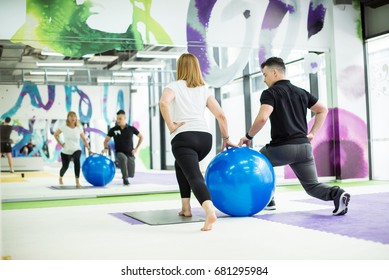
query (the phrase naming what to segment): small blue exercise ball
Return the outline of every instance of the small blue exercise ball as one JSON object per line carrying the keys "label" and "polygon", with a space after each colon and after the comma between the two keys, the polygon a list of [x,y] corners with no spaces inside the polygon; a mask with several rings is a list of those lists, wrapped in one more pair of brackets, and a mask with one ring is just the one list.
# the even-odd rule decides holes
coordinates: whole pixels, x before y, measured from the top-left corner
{"label": "small blue exercise ball", "polygon": [[84,162],[82,166],[82,172],[84,177],[88,182],[94,186],[99,186],[101,187],[106,185],[112,181],[115,175],[116,169],[113,161],[107,157],[99,154],[93,154],[87,158]]}
{"label": "small blue exercise ball", "polygon": [[261,153],[250,148],[244,147],[239,148],[230,148],[217,155],[210,163],[207,168],[205,175],[205,180],[211,195],[212,200],[216,208],[226,214],[238,217],[251,216],[259,212],[265,208],[273,196],[275,189],[275,175],[273,167],[269,160]]}

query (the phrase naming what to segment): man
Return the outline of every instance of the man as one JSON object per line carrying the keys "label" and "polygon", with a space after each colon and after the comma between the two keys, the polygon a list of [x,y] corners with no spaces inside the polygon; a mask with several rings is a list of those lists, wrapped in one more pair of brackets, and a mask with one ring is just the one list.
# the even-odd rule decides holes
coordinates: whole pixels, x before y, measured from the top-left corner
{"label": "man", "polygon": [[[271,125],[271,142],[264,147],[259,151],[269,159],[273,166],[282,166],[288,164],[293,170],[306,192],[313,197],[326,201],[333,200],[335,207],[332,215],[343,215],[347,213],[350,199],[350,195],[338,186],[332,186],[318,182],[317,173],[312,150],[310,142],[325,120],[328,110],[318,99],[303,89],[295,86],[285,79],[285,65],[282,59],[277,57],[271,57],[261,64],[265,84],[270,88],[262,92],[260,110],[251,128],[240,141],[239,146],[245,145],[250,146],[252,139],[262,128],[270,117]],[[315,120],[312,128],[308,133],[306,118],[308,108],[315,113]],[[273,198],[266,209],[275,209],[275,203]]]}
{"label": "man", "polygon": [[0,135],[1,139],[0,150],[0,159],[4,154],[8,161],[9,166],[11,174],[12,173],[14,173],[13,164],[12,151],[12,147],[11,145],[13,141],[10,138],[13,128],[11,124],[10,125],[11,119],[10,117],[6,117],[4,122],[0,127]]}
{"label": "man", "polygon": [[[116,153],[116,160],[117,164],[121,171],[124,185],[129,185],[128,177],[134,178],[135,169],[135,155],[137,151],[143,140],[142,134],[134,127],[127,124],[125,112],[122,110],[117,111],[116,126],[110,129],[107,136],[104,141],[104,148],[103,153],[107,152],[108,148],[108,143],[113,136],[114,140]],[[137,144],[135,148],[133,146],[133,135],[135,135],[139,138]]]}

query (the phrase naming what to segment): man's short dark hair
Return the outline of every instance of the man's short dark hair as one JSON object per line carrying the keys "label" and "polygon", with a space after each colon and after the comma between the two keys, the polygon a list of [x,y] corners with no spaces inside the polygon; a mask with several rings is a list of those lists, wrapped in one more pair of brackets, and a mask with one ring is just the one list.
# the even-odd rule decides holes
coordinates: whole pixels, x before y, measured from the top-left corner
{"label": "man's short dark hair", "polygon": [[5,120],[6,123],[10,123],[11,119],[10,117],[6,117]]}
{"label": "man's short dark hair", "polygon": [[125,111],[123,110],[119,110],[117,113],[117,115],[125,115]]}
{"label": "man's short dark hair", "polygon": [[265,66],[270,67],[274,67],[279,69],[277,70],[284,72],[285,74],[286,69],[285,64],[282,58],[276,57],[271,57],[266,60],[266,61],[261,64],[261,68],[262,70]]}

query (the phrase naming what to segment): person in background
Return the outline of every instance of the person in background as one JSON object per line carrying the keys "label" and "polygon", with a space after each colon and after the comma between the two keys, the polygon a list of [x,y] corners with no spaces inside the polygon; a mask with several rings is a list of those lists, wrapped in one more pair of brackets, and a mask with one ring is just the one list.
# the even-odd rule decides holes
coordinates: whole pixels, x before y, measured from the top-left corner
{"label": "person in background", "polygon": [[[270,119],[271,129],[271,142],[264,147],[259,151],[269,159],[273,166],[278,166],[289,165],[296,175],[306,192],[310,195],[321,200],[327,201],[333,200],[335,208],[332,215],[343,215],[347,213],[350,199],[350,194],[338,186],[332,186],[318,182],[316,167],[310,141],[314,139],[315,134],[321,127],[326,117],[328,110],[317,98],[303,89],[293,85],[289,80],[285,79],[286,69],[284,62],[281,58],[275,57],[271,57],[261,64],[265,84],[269,87],[262,94],[260,100],[261,104],[259,112],[250,129],[240,140],[239,146],[245,145],[250,147],[252,138],[263,128],[268,119]],[[310,131],[308,131],[306,118],[308,109],[315,113],[315,118],[314,123]],[[275,210],[275,202],[273,197],[266,209],[271,210]]]}
{"label": "person in background", "polygon": [[[80,162],[81,151],[80,140],[81,139],[91,155],[92,152],[84,134],[83,129],[79,124],[77,114],[71,110],[67,115],[66,124],[61,127],[54,133],[54,137],[59,145],[62,147],[61,154],[62,163],[62,167],[60,170],[59,184],[63,186],[63,177],[67,170],[69,166],[71,159],[73,159],[74,166],[74,170],[76,182],[76,187],[81,189],[81,185],[79,180],[81,167]],[[61,141],[59,137],[62,133],[64,141]]]}
{"label": "person in background", "polygon": [[211,230],[213,225],[217,219],[214,206],[203,176],[200,169],[199,162],[205,158],[210,151],[212,146],[212,135],[209,131],[204,115],[205,110],[207,107],[216,118],[218,122],[223,141],[222,146],[222,150],[229,146],[236,146],[230,142],[226,117],[220,106],[205,84],[202,77],[198,60],[194,55],[189,53],[181,55],[177,62],[177,80],[169,84],[163,91],[160,101],[160,110],[168,128],[171,136],[172,151],[175,158],[175,168],[177,180],[179,185],[182,205],[179,215],[191,217],[190,195],[191,197],[191,190],[206,213],[206,220],[201,230],[206,231]]}
{"label": "person in background", "polygon": [[20,149],[19,153],[25,156],[28,156],[33,150],[35,146],[35,144],[34,146],[30,140],[29,142]]}
{"label": "person in background", "polygon": [[[110,129],[104,141],[104,148],[102,153],[106,153],[108,150],[108,143],[112,137],[114,138],[116,157],[116,161],[117,165],[120,169],[122,174],[123,184],[126,186],[130,184],[128,180],[129,177],[133,178],[135,173],[135,156],[140,146],[143,141],[143,135],[134,127],[127,124],[126,114],[125,114],[124,110],[119,110],[117,113],[116,122],[116,126]],[[135,135],[139,138],[136,146],[134,149],[133,140],[133,135]]]}
{"label": "person in background", "polygon": [[11,173],[14,173],[13,161],[12,152],[12,145],[13,141],[10,137],[13,129],[13,127],[11,124],[11,119],[10,117],[6,117],[3,123],[1,124],[0,129],[0,135],[1,139],[0,148],[0,158],[4,155],[8,160],[9,167]]}

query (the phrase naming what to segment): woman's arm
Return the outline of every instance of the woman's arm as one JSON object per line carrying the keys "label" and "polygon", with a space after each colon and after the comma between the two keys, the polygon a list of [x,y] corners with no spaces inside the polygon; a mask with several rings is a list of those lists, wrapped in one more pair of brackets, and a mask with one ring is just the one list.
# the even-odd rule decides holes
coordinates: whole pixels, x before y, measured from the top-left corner
{"label": "woman's arm", "polygon": [[59,135],[63,132],[59,129],[56,129],[58,130],[54,133],[54,137],[59,145],[62,147],[64,147],[65,143],[61,143],[60,138],[59,140]]}
{"label": "woman's arm", "polygon": [[222,109],[217,101],[214,97],[215,96],[209,96],[207,100],[207,106],[208,108],[215,117],[217,119],[222,137],[223,141],[222,146],[222,150],[223,150],[227,147],[232,146],[230,147],[235,147],[237,146],[230,142],[229,137],[227,119]]}
{"label": "woman's arm", "polygon": [[169,88],[165,88],[162,94],[160,101],[160,110],[163,118],[170,132],[170,134],[174,132],[177,129],[185,123],[183,122],[177,123],[173,122],[170,111],[169,107],[170,103],[174,100],[175,96],[175,94],[173,90]]}

